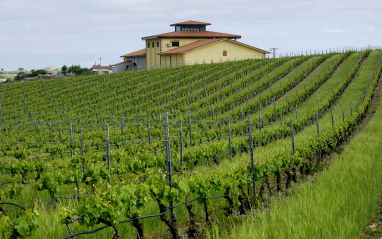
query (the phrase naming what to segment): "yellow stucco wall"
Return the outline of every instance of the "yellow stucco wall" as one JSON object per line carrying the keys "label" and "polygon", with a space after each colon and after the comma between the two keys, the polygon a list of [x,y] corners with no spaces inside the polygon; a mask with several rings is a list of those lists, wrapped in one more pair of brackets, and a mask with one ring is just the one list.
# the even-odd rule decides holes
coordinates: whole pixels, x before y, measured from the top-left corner
{"label": "yellow stucco wall", "polygon": [[[173,41],[179,41],[179,47],[192,43],[199,40],[205,40],[200,38],[192,39],[170,39],[164,38],[166,39],[154,39],[146,40],[146,51],[147,49],[146,57],[147,69],[151,69],[161,67],[169,67],[170,65],[170,59],[167,55],[167,57],[156,55],[161,52],[166,51],[177,48],[178,47],[168,47],[168,43],[172,44],[170,43]],[[183,56],[177,55],[171,57],[171,66],[176,66],[183,65]],[[159,49],[157,46],[157,42],[159,42]],[[154,47],[151,46],[154,41]],[[150,47],[148,47],[148,44],[150,44]]]}
{"label": "yellow stucco wall", "polygon": [[173,55],[161,55],[161,66],[162,68],[169,67],[175,67],[184,65],[183,56],[183,54],[175,54]]}
{"label": "yellow stucco wall", "polygon": [[[160,67],[160,56],[156,54],[160,53],[161,45],[160,39],[152,39],[150,40],[146,40],[146,51],[147,49],[146,55],[146,59],[147,69],[150,69]],[[150,44],[150,47],[148,47],[148,44]],[[158,41],[159,43],[159,48],[158,45]],[[154,43],[154,46],[151,44]]]}
{"label": "yellow stucco wall", "polygon": [[[146,56],[147,69],[151,69],[161,67],[173,67],[177,66],[207,63],[215,62],[215,63],[227,61],[240,60],[251,58],[265,58],[265,53],[228,41],[219,42],[182,54],[168,56],[158,55],[161,52],[177,48],[178,47],[168,47],[167,45],[173,41],[179,41],[179,47],[183,46],[202,39],[168,39],[156,39],[146,40],[146,47],[147,51]],[[223,50],[227,51],[227,56],[223,56]],[[148,48],[148,43],[151,46]],[[157,46],[159,41],[159,47]],[[154,48],[152,45],[154,42]]]}
{"label": "yellow stucco wall", "polygon": [[168,47],[168,43],[171,43],[173,41],[179,41],[179,47],[195,42],[201,40],[205,40],[200,38],[188,39],[189,38],[183,39],[171,39],[163,38],[165,39],[161,39],[162,45],[162,47],[161,52],[171,50],[176,48],[178,47]]}
{"label": "yellow stucco wall", "polygon": [[[227,61],[242,60],[251,58],[252,59],[258,58],[257,59],[266,57],[264,53],[229,41],[222,41],[197,49],[193,50],[184,54],[184,64],[189,65],[195,64],[210,63],[213,61],[215,63]],[[225,49],[227,52],[227,56],[223,56],[223,52]]]}

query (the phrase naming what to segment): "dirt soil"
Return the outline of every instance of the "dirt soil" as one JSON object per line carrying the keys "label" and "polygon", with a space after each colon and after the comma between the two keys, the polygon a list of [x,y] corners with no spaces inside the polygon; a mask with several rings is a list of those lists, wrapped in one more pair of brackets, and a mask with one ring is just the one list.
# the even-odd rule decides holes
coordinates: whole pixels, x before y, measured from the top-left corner
{"label": "dirt soil", "polygon": [[369,224],[365,229],[361,236],[358,238],[369,239],[381,239],[382,237],[382,192],[381,195],[378,206],[378,211],[374,217],[371,220]]}

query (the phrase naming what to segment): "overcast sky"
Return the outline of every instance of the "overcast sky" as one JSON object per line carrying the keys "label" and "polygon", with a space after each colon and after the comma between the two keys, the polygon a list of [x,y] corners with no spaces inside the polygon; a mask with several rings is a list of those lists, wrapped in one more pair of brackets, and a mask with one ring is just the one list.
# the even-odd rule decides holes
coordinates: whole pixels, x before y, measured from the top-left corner
{"label": "overcast sky", "polygon": [[145,44],[140,37],[161,33],[170,32],[174,30],[169,24],[187,20],[195,20],[213,23],[206,30],[242,35],[241,42],[267,50],[271,47],[279,47],[279,53],[285,52],[320,49],[339,48],[348,46],[363,47],[368,44],[382,46],[382,0],[294,0],[285,1],[268,0],[264,1],[236,0],[107,0],[0,0],[0,68],[13,71],[22,66],[28,70],[54,66],[78,64],[84,67],[91,67],[102,56],[102,66],[121,62],[120,55],[144,48]]}

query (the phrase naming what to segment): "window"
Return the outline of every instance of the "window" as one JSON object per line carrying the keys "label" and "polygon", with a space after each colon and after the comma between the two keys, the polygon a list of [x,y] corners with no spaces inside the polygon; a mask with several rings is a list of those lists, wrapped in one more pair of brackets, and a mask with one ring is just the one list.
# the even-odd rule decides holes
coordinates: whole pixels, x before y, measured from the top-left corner
{"label": "window", "polygon": [[159,42],[157,42],[157,47],[159,47]]}
{"label": "window", "polygon": [[184,25],[186,26],[181,26],[178,28],[176,28],[176,31],[205,31],[206,29],[206,27],[205,26],[191,25]]}
{"label": "window", "polygon": [[223,56],[227,56],[227,51],[225,49],[223,52]]}
{"label": "window", "polygon": [[174,42],[176,41],[172,42],[172,47],[179,47],[179,42]]}
{"label": "window", "polygon": [[150,43],[147,43],[147,48],[150,48]]}
{"label": "window", "polygon": [[152,42],[152,46],[154,49],[154,42]]}

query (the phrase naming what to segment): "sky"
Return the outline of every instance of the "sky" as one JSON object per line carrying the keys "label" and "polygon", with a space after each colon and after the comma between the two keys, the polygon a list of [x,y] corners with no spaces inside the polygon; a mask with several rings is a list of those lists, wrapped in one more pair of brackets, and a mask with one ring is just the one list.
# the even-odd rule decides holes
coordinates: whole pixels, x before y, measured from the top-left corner
{"label": "sky", "polygon": [[241,35],[243,37],[238,41],[266,50],[274,46],[278,48],[277,55],[285,53],[348,47],[382,46],[382,0],[298,0],[280,1],[273,0],[261,1],[239,0],[76,0],[0,0],[0,68],[7,70],[15,70],[22,67],[28,70],[51,66],[60,67],[64,65],[79,65],[89,68],[102,58],[102,65],[114,64],[123,61],[119,56],[146,47],[141,37],[174,31],[170,24],[188,20],[210,22],[212,26],[207,26],[207,30]]}

